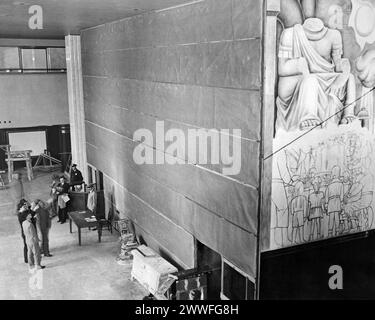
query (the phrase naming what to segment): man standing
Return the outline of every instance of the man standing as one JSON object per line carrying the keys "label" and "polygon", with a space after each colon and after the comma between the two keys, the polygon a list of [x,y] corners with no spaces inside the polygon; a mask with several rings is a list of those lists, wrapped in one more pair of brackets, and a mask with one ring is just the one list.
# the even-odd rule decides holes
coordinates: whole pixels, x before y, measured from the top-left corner
{"label": "man standing", "polygon": [[32,203],[32,207],[31,208],[36,214],[37,228],[39,239],[40,241],[41,239],[41,247],[42,251],[41,253],[46,257],[52,257],[52,256],[49,251],[49,231],[51,227],[51,221],[49,212],[46,207],[46,206],[43,201],[42,201],[38,199]]}
{"label": "man standing", "polygon": [[41,257],[39,245],[39,241],[36,229],[32,221],[33,218],[31,213],[30,212],[27,216],[25,221],[23,221],[22,226],[23,231],[25,235],[28,251],[28,256],[29,270],[32,271],[35,267],[35,265],[37,269],[41,269],[45,268],[45,267],[41,265]]}
{"label": "man standing", "polygon": [[[308,199],[309,207],[308,219],[311,223],[310,228],[310,232],[309,241],[316,239],[321,239],[321,219],[323,218],[324,206],[324,193],[320,189],[320,181],[318,180],[313,182],[313,188],[314,192],[310,194]],[[313,236],[316,231],[316,237]]]}
{"label": "man standing", "polygon": [[62,224],[66,222],[67,216],[67,204],[69,200],[68,192],[69,190],[69,184],[65,181],[65,177],[61,175],[60,179],[60,183],[57,185],[56,189],[56,193],[58,197],[58,214],[59,220],[57,221]]}
{"label": "man standing", "polygon": [[26,240],[24,232],[22,227],[22,223],[26,220],[27,215],[29,214],[29,210],[28,203],[25,199],[21,199],[18,205],[17,204],[17,209],[18,219],[20,224],[21,230],[21,235],[23,239],[24,247],[24,262],[27,263],[28,263],[28,252]]}
{"label": "man standing", "polygon": [[329,217],[328,228],[328,236],[330,237],[335,236],[339,234],[340,219],[340,215],[342,211],[342,205],[344,198],[344,184],[340,180],[341,170],[339,166],[334,166],[332,170],[332,179],[331,183],[327,186],[325,197],[326,203],[327,213]]}
{"label": "man standing", "polygon": [[56,190],[58,183],[59,185],[59,177],[57,174],[53,174],[52,178],[52,182],[50,186],[51,189],[50,194],[52,202],[51,207],[52,212],[53,216],[56,216],[58,213],[58,203],[57,188]]}
{"label": "man standing", "polygon": [[295,197],[291,200],[291,204],[290,204],[292,216],[293,217],[292,224],[292,240],[294,244],[301,243],[304,241],[304,225],[306,217],[307,217],[308,201],[304,194],[304,184],[300,181],[298,181],[295,186]]}
{"label": "man standing", "polygon": [[71,185],[73,190],[75,190],[75,186],[83,183],[83,177],[81,171],[78,170],[76,164],[74,164],[73,163],[72,168],[70,175],[70,185]]}

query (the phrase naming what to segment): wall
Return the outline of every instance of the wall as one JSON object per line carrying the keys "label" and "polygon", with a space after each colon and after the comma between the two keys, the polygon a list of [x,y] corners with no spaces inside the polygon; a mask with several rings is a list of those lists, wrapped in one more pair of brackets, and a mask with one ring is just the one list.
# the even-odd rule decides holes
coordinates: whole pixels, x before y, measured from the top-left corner
{"label": "wall", "polygon": [[[357,0],[307,0],[300,8],[294,5],[298,2],[281,0],[281,17],[284,27],[280,29],[280,51],[273,53],[279,57],[278,98],[276,102],[276,134],[274,140],[271,227],[271,249],[289,246],[374,229],[375,155],[374,109],[375,65],[375,1],[364,2]],[[320,23],[323,27],[319,35],[311,33],[310,23],[316,26]],[[305,14],[315,20],[304,20],[298,12],[301,7]],[[301,67],[301,59],[306,60],[306,68]],[[298,52],[297,43],[306,50]],[[286,72],[286,63],[290,67]]]}
{"label": "wall", "polygon": [[37,46],[46,47],[63,47],[66,45],[65,44],[64,40],[48,39],[22,39],[16,38],[18,39],[8,38],[0,38],[0,46],[7,47],[21,46],[30,47],[39,47]]}
{"label": "wall", "polygon": [[[261,106],[260,102],[261,76],[261,31],[262,1],[230,0],[206,0],[179,7],[134,17],[88,29],[82,32],[82,56],[83,66],[87,147],[88,163],[104,172],[107,199],[112,199],[122,214],[132,217],[138,231],[147,243],[181,266],[187,268],[196,266],[194,238],[221,254],[251,276],[255,277],[256,267],[259,152]],[[146,128],[155,133],[155,120],[164,120],[166,129],[177,128],[186,132],[190,128],[241,129],[242,166],[239,174],[229,177],[222,174],[223,165],[136,165],[133,160],[133,150],[139,143],[133,141],[133,133],[140,128]],[[151,148],[152,152],[163,152],[154,145],[144,148]]]}
{"label": "wall", "polygon": [[0,122],[0,129],[57,125],[69,123],[67,85],[66,74],[0,74],[0,107],[1,113]]}

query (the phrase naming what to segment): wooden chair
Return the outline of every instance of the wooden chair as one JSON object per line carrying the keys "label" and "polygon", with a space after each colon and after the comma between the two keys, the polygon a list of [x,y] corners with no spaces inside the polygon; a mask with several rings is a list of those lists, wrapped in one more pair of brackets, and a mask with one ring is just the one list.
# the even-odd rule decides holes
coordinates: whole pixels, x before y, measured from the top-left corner
{"label": "wooden chair", "polygon": [[112,223],[113,217],[111,213],[111,211],[109,211],[108,216],[108,218],[105,218],[105,214],[103,217],[98,217],[98,221],[102,228],[102,229],[106,227],[108,228],[108,231],[110,231],[112,235],[113,231]]}

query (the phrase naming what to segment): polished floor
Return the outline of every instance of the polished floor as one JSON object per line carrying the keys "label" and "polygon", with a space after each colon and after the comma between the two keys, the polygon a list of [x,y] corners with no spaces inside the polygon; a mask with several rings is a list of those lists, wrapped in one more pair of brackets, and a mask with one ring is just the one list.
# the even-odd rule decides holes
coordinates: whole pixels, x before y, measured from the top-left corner
{"label": "polished floor", "polygon": [[131,261],[125,266],[118,265],[115,260],[119,250],[118,233],[111,234],[107,231],[103,232],[102,243],[98,243],[97,232],[82,229],[82,246],[78,247],[78,238],[77,229],[73,226],[73,233],[69,234],[69,223],[62,225],[53,219],[50,234],[50,250],[54,257],[48,258],[43,257],[42,264],[47,267],[40,273],[29,274],[27,265],[23,260],[23,244],[15,210],[15,206],[19,199],[23,189],[26,199],[31,201],[38,197],[46,201],[49,196],[49,185],[51,181],[51,173],[35,172],[35,179],[29,183],[24,175],[22,186],[18,183],[13,182],[5,189],[0,188],[0,299],[38,299],[42,300],[61,299],[73,299],[84,300],[88,299],[109,300],[128,300],[141,299],[148,293],[138,283],[130,281]]}

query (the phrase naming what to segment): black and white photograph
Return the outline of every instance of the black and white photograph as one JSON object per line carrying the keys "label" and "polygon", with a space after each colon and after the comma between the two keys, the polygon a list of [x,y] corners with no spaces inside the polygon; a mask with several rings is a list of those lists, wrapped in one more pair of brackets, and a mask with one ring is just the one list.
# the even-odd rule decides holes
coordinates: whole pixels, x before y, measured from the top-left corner
{"label": "black and white photograph", "polygon": [[245,309],[260,301],[331,300],[375,300],[375,0],[0,0],[0,301],[64,300],[139,301],[127,310],[137,318],[151,319],[195,315],[231,317],[246,314]]}

